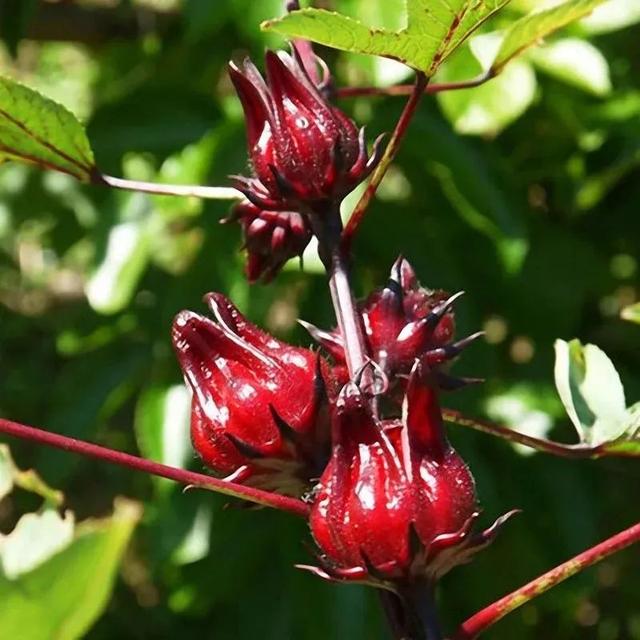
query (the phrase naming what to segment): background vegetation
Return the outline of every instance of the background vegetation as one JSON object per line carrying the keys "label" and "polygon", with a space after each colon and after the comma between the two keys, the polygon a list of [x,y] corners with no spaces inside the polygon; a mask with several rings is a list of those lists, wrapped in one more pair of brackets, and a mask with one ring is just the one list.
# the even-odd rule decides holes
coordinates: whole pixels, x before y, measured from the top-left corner
{"label": "background vegetation", "polygon": [[[640,327],[619,320],[620,309],[638,299],[640,116],[640,14],[629,0],[615,0],[609,13],[573,27],[481,89],[425,99],[397,161],[367,219],[356,244],[358,294],[363,295],[382,282],[399,252],[410,259],[425,285],[468,292],[456,311],[460,336],[484,327],[488,341],[473,347],[456,366],[457,373],[486,378],[486,384],[446,396],[446,405],[569,442],[575,437],[553,387],[553,340],[577,337],[605,349],[622,375],[629,404],[640,398]],[[325,327],[333,323],[325,280],[311,254],[302,273],[294,263],[271,286],[249,286],[243,276],[239,228],[220,224],[229,203],[125,194],[80,184],[66,176],[8,163],[0,167],[0,415],[163,461],[200,468],[186,440],[188,401],[170,344],[169,329],[174,314],[185,307],[202,312],[201,296],[212,289],[226,293],[251,318],[279,336],[305,345],[309,339],[295,321],[298,316]],[[259,22],[282,13],[281,0],[110,0],[49,2],[6,0],[0,8],[0,70],[60,101],[86,121],[99,166],[106,172],[138,179],[219,185],[246,167],[243,121],[225,71],[228,58],[248,52],[259,60],[266,46],[283,46],[279,37],[260,33]],[[333,587],[292,567],[309,559],[305,526],[282,513],[226,508],[227,500],[66,454],[10,443],[19,467],[34,467],[48,483],[63,490],[78,520],[111,514],[114,497],[123,494],[145,507],[105,612],[85,637],[94,639],[185,638],[373,639],[386,637],[374,593],[358,587]],[[523,510],[490,550],[444,579],[439,598],[449,628],[484,604],[638,519],[639,467],[634,461],[567,461],[523,451],[487,436],[452,426],[451,437],[475,474],[487,521],[516,506]],[[631,550],[568,582],[509,617],[486,636],[495,639],[640,639],[637,551]],[[326,52],[339,84],[379,85],[400,80],[398,69],[386,61]],[[340,104],[373,134],[392,129],[403,98],[357,98]],[[370,22],[395,26],[401,1],[335,0],[339,9]],[[21,514],[39,507],[31,494],[15,491],[0,503],[0,531],[9,532]],[[472,77],[478,69],[465,48],[442,71],[443,78]],[[0,605],[0,630],[8,630],[6,602]],[[511,18],[532,2],[519,1],[509,9]],[[500,17],[485,30],[500,28]]]}

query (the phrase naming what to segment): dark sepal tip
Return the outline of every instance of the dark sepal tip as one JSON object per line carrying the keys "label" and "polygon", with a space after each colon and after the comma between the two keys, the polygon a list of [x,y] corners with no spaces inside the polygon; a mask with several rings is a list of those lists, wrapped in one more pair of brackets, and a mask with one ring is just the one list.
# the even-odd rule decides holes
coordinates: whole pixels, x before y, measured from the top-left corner
{"label": "dark sepal tip", "polygon": [[252,459],[259,459],[264,457],[264,454],[256,448],[234,435],[230,433],[224,433],[225,437],[237,448],[239,452],[247,458]]}
{"label": "dark sepal tip", "polygon": [[275,424],[282,438],[287,441],[295,444],[297,440],[297,433],[279,414],[272,404],[269,404],[269,409]]}

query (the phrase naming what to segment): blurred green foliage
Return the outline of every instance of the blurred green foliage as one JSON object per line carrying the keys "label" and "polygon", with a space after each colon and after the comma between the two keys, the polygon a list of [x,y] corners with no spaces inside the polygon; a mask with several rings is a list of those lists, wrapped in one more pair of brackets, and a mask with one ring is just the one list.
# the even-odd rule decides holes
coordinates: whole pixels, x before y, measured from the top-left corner
{"label": "blurred green foliage", "polygon": [[[639,298],[640,17],[628,0],[609,0],[604,11],[567,30],[516,63],[521,68],[479,89],[424,100],[395,166],[386,179],[356,242],[358,296],[381,283],[397,254],[407,255],[426,285],[468,292],[458,309],[459,334],[485,328],[488,343],[473,347],[455,367],[458,373],[485,377],[486,384],[445,397],[447,405],[569,441],[575,436],[553,388],[553,340],[578,337],[607,351],[622,376],[629,404],[640,398],[640,327],[619,319],[620,310]],[[187,400],[169,343],[170,320],[183,307],[202,311],[201,295],[213,289],[229,295],[251,319],[293,342],[308,343],[296,317],[329,327],[333,321],[325,279],[308,259],[308,274],[289,268],[271,286],[248,286],[242,275],[239,229],[219,223],[229,204],[113,192],[77,183],[70,177],[8,163],[0,168],[0,415],[167,462],[200,468],[186,442]],[[259,22],[281,14],[281,0],[121,0],[75,2],[2,4],[0,70],[60,101],[85,120],[99,166],[108,173],[139,179],[223,185],[227,175],[246,170],[243,123],[224,68],[228,58],[247,52],[259,58],[266,46],[281,46],[279,37],[260,33]],[[47,482],[65,490],[68,505],[80,519],[109,514],[114,496],[124,495],[144,502],[144,517],[125,559],[111,604],[86,637],[97,640],[151,638],[373,639],[386,637],[374,593],[361,588],[328,585],[292,567],[308,559],[306,526],[281,513],[224,508],[227,500],[58,452],[11,443],[20,467],[34,466]],[[567,461],[525,452],[481,434],[453,427],[450,436],[475,473],[487,521],[516,506],[524,512],[479,559],[446,577],[439,592],[445,624],[449,629],[481,606],[637,519],[640,470],[636,461]],[[487,639],[640,640],[637,575],[640,561],[633,549],[568,582],[499,623]],[[371,85],[398,81],[404,72],[387,61],[323,50],[341,84]],[[391,130],[402,106],[402,98],[362,98],[342,104],[372,134]],[[483,38],[533,3],[521,0],[487,25],[482,36],[458,53],[441,72],[446,78],[475,76]],[[395,27],[401,1],[337,0],[334,6],[369,23]],[[0,528],[6,533],[32,504],[28,496],[12,494],[0,503]]]}

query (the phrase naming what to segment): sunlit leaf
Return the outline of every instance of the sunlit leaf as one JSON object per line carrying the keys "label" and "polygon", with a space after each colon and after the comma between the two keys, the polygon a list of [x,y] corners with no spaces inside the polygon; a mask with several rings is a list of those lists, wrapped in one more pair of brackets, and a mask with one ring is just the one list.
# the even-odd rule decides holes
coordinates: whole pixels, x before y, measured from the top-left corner
{"label": "sunlit leaf", "polygon": [[[86,294],[89,302],[95,310],[105,314],[116,313],[126,306],[135,292],[138,281],[148,264],[150,239],[145,220],[135,220],[116,225],[111,228],[103,258],[86,286]],[[136,197],[145,198],[147,197],[137,193]]]}
{"label": "sunlit leaf", "polygon": [[12,580],[35,569],[54,555],[67,547],[72,542],[74,527],[74,517],[68,510],[63,517],[54,509],[47,509],[41,513],[29,513],[22,516],[11,533],[5,536],[0,535],[0,567],[4,576]]}
{"label": "sunlit leaf", "polygon": [[626,307],[621,311],[621,317],[625,320],[640,324],[640,303],[636,303]]}
{"label": "sunlit leaf", "polygon": [[581,25],[588,33],[595,34],[605,33],[618,30],[640,22],[640,3],[633,0],[608,0],[595,9],[591,15],[581,21]]}
{"label": "sunlit leaf", "polygon": [[11,580],[0,574],[0,637],[24,640],[73,640],[83,637],[105,608],[112,590],[117,568],[132,532],[141,515],[140,507],[135,503],[123,500],[117,500],[113,517],[103,520],[85,522],[77,526],[74,538],[65,549],[54,555],[34,569]]}
{"label": "sunlit leaf", "polygon": [[508,0],[487,0],[480,2],[473,0],[406,0],[406,28],[396,31],[370,27],[352,18],[322,9],[310,8],[292,12],[279,19],[272,20],[263,24],[263,29],[277,32],[288,37],[305,38],[324,45],[347,51],[387,57],[404,63],[431,76],[445,59],[487,18],[507,4]]}
{"label": "sunlit leaf", "polygon": [[[508,66],[500,76],[485,84],[472,90],[443,92],[438,94],[438,101],[446,116],[458,132],[466,134],[495,136],[524,113],[534,100],[536,86],[536,79],[532,67],[527,61],[519,60]],[[482,71],[478,60],[483,61],[495,46],[496,42],[494,34],[477,37],[472,40],[473,49],[465,46],[441,68],[438,80],[444,82],[453,82],[476,76]]]}
{"label": "sunlit leaf", "polygon": [[499,73],[507,63],[530,47],[538,44],[547,36],[590,13],[596,7],[604,2],[604,0],[568,0],[568,1],[549,9],[532,13],[518,20],[506,30],[503,41],[492,66],[492,72]]}
{"label": "sunlit leaf", "polygon": [[576,38],[565,38],[542,47],[531,50],[531,58],[537,67],[548,74],[588,92],[598,96],[604,96],[611,92],[611,82],[608,63],[600,51],[592,44],[584,40]]}
{"label": "sunlit leaf", "polygon": [[94,157],[84,128],[73,114],[61,105],[33,90],[6,77],[0,77],[0,158],[16,160],[67,173],[83,181],[89,181],[95,170]]}
{"label": "sunlit leaf", "polygon": [[583,345],[576,339],[569,342],[557,340],[555,344],[556,360],[554,373],[557,390],[568,414],[580,436],[581,441],[594,446],[616,439],[625,433],[627,414],[624,390],[619,376],[611,361],[603,351],[593,344]]}
{"label": "sunlit leaf", "polygon": [[16,486],[22,489],[36,494],[45,499],[46,502],[53,505],[60,505],[63,500],[63,496],[61,492],[48,486],[35,470],[20,470],[14,462],[9,449],[8,445],[0,445],[0,499],[6,495]]}
{"label": "sunlit leaf", "polygon": [[190,397],[184,384],[169,386],[154,386],[145,390],[141,396],[136,407],[135,431],[140,450],[145,457],[171,466],[185,468],[193,453],[189,437]]}
{"label": "sunlit leaf", "polygon": [[0,445],[0,500],[10,493],[13,487],[13,462],[10,456],[8,448],[4,445]]}

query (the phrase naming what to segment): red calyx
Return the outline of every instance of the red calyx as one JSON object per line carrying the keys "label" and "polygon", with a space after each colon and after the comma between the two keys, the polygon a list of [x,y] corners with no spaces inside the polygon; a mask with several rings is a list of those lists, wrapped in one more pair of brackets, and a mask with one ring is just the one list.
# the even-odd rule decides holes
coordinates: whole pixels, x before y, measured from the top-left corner
{"label": "red calyx", "polygon": [[250,178],[236,177],[236,185],[252,203],[262,209],[287,211],[292,209],[313,210],[316,205],[339,201],[371,172],[379,158],[378,143],[372,157],[368,156],[363,132],[342,112],[327,102],[320,87],[313,83],[295,47],[292,53],[268,51],[266,55],[266,82],[251,61],[245,60],[240,64],[230,63],[229,73],[243,107],[247,125],[248,148],[255,176]]}
{"label": "red calyx", "polygon": [[[417,358],[431,370],[459,355],[463,348],[483,334],[476,334],[454,343],[455,323],[452,305],[462,293],[451,296],[440,290],[431,290],[421,287],[409,262],[401,257],[393,265],[387,285],[373,293],[359,306],[366,338],[372,359],[386,376],[391,386],[406,377]],[[345,360],[342,340],[338,328],[328,333],[307,323],[303,324],[314,338],[327,350],[338,366],[344,365]],[[443,372],[438,372],[439,383],[444,387],[454,387],[468,381],[452,379]]]}
{"label": "red calyx", "polygon": [[237,220],[243,229],[244,245],[247,252],[247,263],[245,269],[248,280],[254,282],[261,278],[263,282],[269,282],[280,270],[286,261],[294,257],[302,255],[311,238],[312,234],[306,219],[302,214],[294,211],[265,211],[248,202],[244,201],[236,205],[225,222]]}
{"label": "red calyx", "polygon": [[471,555],[490,542],[505,518],[499,520],[489,530],[474,534],[471,527],[478,515],[474,481],[468,468],[446,439],[436,389],[420,364],[416,362],[409,379],[402,420],[376,421],[364,397],[352,383],[344,387],[335,406],[333,417],[334,450],[330,462],[321,478],[310,518],[311,531],[321,551],[320,567],[304,567],[325,578],[337,580],[354,580],[378,584],[420,579],[434,581],[454,566],[467,561]]}
{"label": "red calyx", "polygon": [[322,427],[321,408],[325,400],[321,364],[315,353],[280,342],[247,321],[227,298],[220,294],[210,293],[205,298],[215,317],[215,321],[189,311],[178,313],[172,331],[173,344],[187,382],[193,393],[191,432],[194,447],[206,465],[221,474],[235,474],[237,480],[295,495],[301,495],[306,488],[306,479],[317,474],[322,456],[327,456],[328,429]]}

